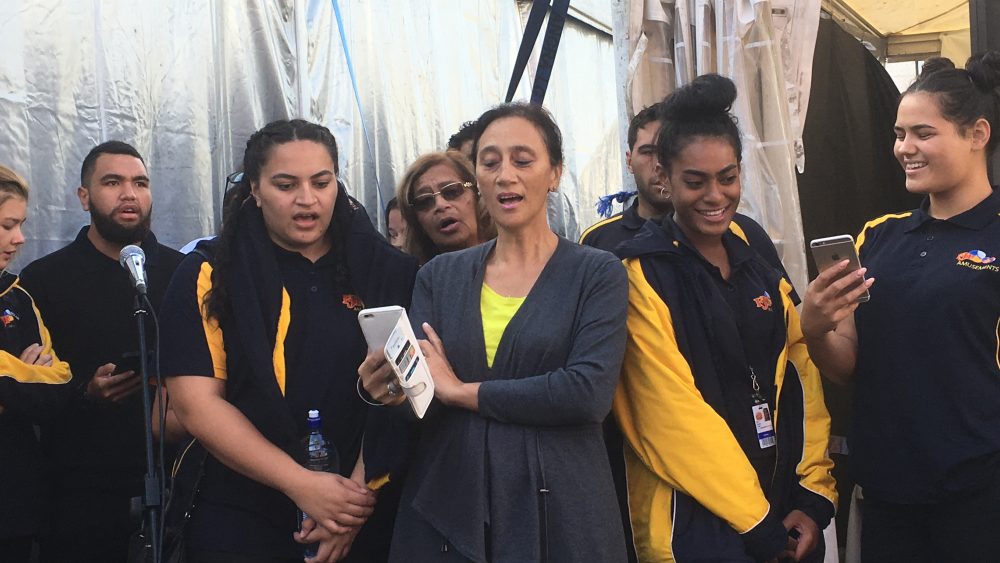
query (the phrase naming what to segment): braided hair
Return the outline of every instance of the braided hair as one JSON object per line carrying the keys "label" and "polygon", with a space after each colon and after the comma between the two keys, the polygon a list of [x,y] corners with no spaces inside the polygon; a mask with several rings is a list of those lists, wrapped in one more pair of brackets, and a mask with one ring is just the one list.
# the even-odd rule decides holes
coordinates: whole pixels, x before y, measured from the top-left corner
{"label": "braided hair", "polygon": [[[245,206],[251,206],[250,212],[261,212],[254,207],[251,195],[252,185],[259,182],[262,170],[268,162],[275,146],[294,141],[313,141],[325,147],[334,165],[334,173],[339,175],[338,150],[334,136],[327,127],[299,119],[273,121],[251,135],[246,145],[243,162],[243,176],[232,189],[236,192],[227,197],[223,213],[222,229],[212,257],[212,289],[206,295],[204,305],[207,316],[221,323],[230,317],[232,312],[227,290],[238,243],[247,234],[242,232],[247,228],[240,219]],[[351,219],[356,207],[346,193],[344,186],[338,180],[338,190],[331,223],[326,235],[331,241],[335,265],[335,282],[342,287],[350,288],[350,280],[347,258],[346,242],[351,228]]]}

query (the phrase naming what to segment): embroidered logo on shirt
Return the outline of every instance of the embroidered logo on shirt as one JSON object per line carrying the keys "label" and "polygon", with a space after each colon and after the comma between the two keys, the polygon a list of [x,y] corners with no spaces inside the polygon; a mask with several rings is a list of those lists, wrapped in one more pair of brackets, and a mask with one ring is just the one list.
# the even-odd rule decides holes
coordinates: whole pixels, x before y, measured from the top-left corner
{"label": "embroidered logo on shirt", "polygon": [[342,298],[342,304],[347,308],[353,311],[360,311],[364,308],[364,304],[360,297],[356,295],[352,294],[344,294]]}
{"label": "embroidered logo on shirt", "polygon": [[756,306],[761,309],[765,311],[771,311],[772,307],[772,300],[769,294],[765,291],[762,295],[755,298],[753,300]]}
{"label": "embroidered logo on shirt", "polygon": [[8,327],[12,325],[19,317],[15,314],[8,308],[3,311],[0,315],[0,322],[2,322],[4,327]]}
{"label": "embroidered logo on shirt", "polygon": [[1000,270],[1000,266],[993,264],[996,260],[996,256],[987,256],[987,253],[981,250],[972,250],[960,253],[956,258],[956,265],[966,267],[975,270],[987,270],[996,272]]}

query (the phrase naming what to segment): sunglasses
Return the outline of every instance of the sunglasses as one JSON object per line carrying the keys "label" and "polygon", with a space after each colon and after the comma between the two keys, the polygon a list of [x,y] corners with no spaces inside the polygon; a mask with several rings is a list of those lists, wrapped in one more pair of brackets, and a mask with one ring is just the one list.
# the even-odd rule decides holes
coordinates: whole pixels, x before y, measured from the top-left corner
{"label": "sunglasses", "polygon": [[471,182],[454,182],[441,187],[438,192],[420,194],[410,199],[410,204],[413,209],[418,212],[425,212],[433,209],[436,203],[436,198],[439,194],[447,201],[454,201],[463,195],[466,189],[473,189],[475,185]]}

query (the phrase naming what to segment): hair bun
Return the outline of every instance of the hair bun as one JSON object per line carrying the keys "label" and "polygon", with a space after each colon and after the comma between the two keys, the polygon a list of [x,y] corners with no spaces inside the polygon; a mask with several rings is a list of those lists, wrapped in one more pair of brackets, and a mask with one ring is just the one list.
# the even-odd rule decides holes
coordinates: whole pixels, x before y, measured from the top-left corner
{"label": "hair bun", "polygon": [[996,51],[986,51],[988,52],[976,54],[969,58],[966,64],[966,69],[974,84],[980,89],[987,92],[991,91],[1000,85],[1000,54]]}
{"label": "hair bun", "polygon": [[677,121],[702,119],[706,116],[721,114],[728,114],[737,95],[735,84],[728,78],[713,73],[700,76],[696,78],[690,83],[674,91],[663,101],[663,119]]}
{"label": "hair bun", "polygon": [[925,60],[917,80],[922,80],[930,75],[940,71],[953,70],[956,68],[954,64],[950,59],[942,57],[933,57]]}

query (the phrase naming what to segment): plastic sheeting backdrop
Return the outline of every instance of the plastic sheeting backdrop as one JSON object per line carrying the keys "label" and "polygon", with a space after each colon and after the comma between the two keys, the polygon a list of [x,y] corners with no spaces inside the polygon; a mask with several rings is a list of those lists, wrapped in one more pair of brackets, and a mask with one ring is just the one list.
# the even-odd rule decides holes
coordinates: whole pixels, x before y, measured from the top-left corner
{"label": "plastic sheeting backdrop", "polygon": [[[238,168],[248,135],[270,120],[299,116],[299,89],[308,93],[307,117],[329,126],[339,141],[342,178],[376,220],[375,170],[388,197],[408,164],[422,153],[443,148],[457,127],[502,100],[522,33],[525,5],[509,0],[409,2],[350,0],[341,2],[346,32],[375,156],[367,152],[331,1],[280,0],[135,2],[123,0],[68,2],[57,0],[0,0],[0,33],[5,39],[0,65],[0,161],[24,175],[32,188],[26,246],[12,268],[16,271],[31,260],[65,245],[89,219],[76,198],[81,160],[93,145],[112,138],[132,142],[147,160],[153,187],[154,230],[161,241],[173,247],[216,230],[226,175]],[[611,34],[572,19],[565,28],[546,100],[563,132],[566,161],[555,228],[571,237],[596,218],[592,202],[620,185],[622,158],[619,137]],[[303,10],[308,38],[306,64],[296,58],[296,4]],[[526,99],[531,92],[528,72],[515,99]],[[299,66],[307,68],[307,81],[298,83]]]}
{"label": "plastic sheeting backdrop", "polygon": [[804,293],[808,277],[794,166],[808,166],[800,142],[810,86],[812,58],[819,18],[820,0],[618,0],[617,35],[619,28],[625,39],[619,47],[627,50],[628,63],[622,102],[631,115],[702,73],[716,72],[734,79],[739,94],[732,110],[738,119],[743,139],[742,183],[743,191],[740,210],[760,222],[774,241],[784,264],[799,292]]}

